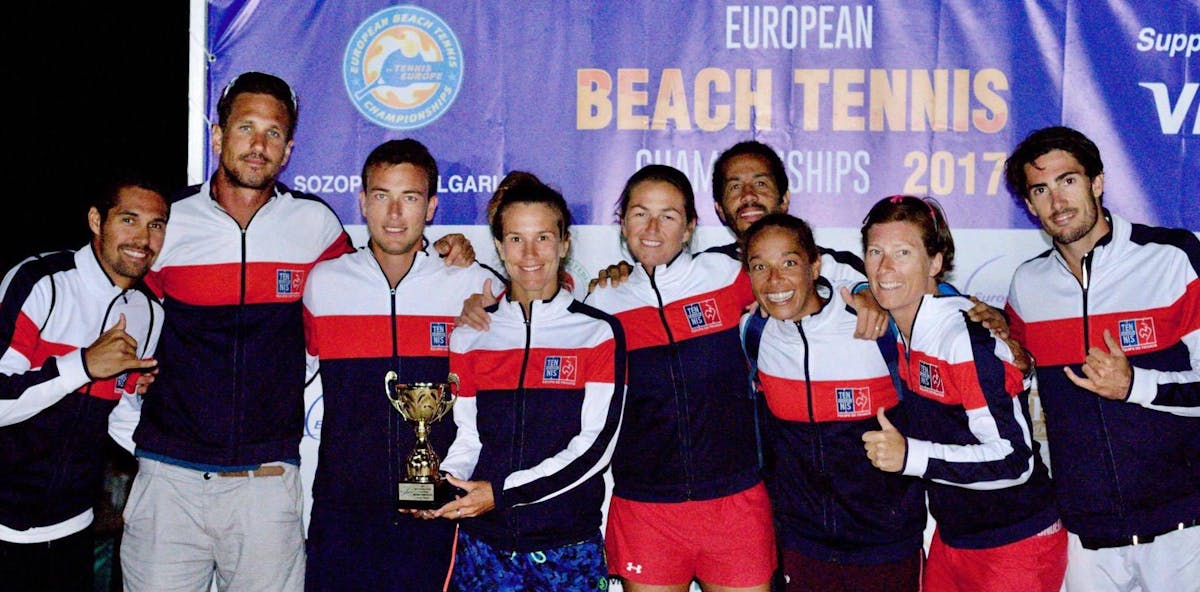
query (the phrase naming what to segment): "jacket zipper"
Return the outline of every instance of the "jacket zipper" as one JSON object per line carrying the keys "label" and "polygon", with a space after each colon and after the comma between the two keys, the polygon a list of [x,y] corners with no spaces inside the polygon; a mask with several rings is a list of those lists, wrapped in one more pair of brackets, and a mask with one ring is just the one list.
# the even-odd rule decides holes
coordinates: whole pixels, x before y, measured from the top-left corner
{"label": "jacket zipper", "polygon": [[241,401],[245,398],[243,374],[246,370],[244,328],[244,309],[246,304],[248,265],[247,258],[247,238],[249,226],[267,204],[265,201],[251,216],[244,228],[225,208],[219,208],[239,229],[241,244],[241,255],[239,297],[235,321],[235,333],[234,354],[235,358],[234,377],[235,383],[231,410],[235,410],[231,417],[232,429],[231,437],[233,444],[229,457],[221,461],[229,463],[239,462],[242,439],[240,414],[236,411],[241,409]]}
{"label": "jacket zipper", "polygon": [[233,400],[230,408],[232,428],[231,437],[233,444],[230,457],[222,460],[223,462],[232,463],[237,462],[238,452],[241,447],[241,424],[239,412],[244,395],[243,391],[244,387],[243,374],[245,370],[245,355],[244,322],[243,312],[246,305],[247,279],[247,229],[239,227],[241,242],[241,255],[239,297],[236,313],[234,351],[235,359],[234,384]]}
{"label": "jacket zipper", "polygon": [[[397,316],[396,293],[398,287],[412,270],[416,263],[415,256],[413,261],[403,275],[399,278],[394,287],[388,282],[386,273],[376,259],[376,264],[388,287],[390,304],[389,329],[391,336],[392,362],[392,369],[396,374],[398,381],[402,380],[402,360],[398,349],[399,336],[397,325]],[[396,467],[397,451],[396,445],[399,439],[398,430],[401,434],[406,426],[404,418],[389,408],[385,408],[388,418],[386,437],[389,463],[389,477],[394,484],[407,477],[407,460]],[[388,393],[389,401],[387,407],[391,406],[391,393]],[[394,524],[399,522],[398,517],[393,519]]]}
{"label": "jacket zipper", "polygon": [[1090,252],[1081,259],[1081,272],[1082,280],[1080,283],[1082,294],[1082,318],[1083,340],[1083,352],[1085,359],[1088,354],[1090,339],[1090,334],[1088,306],[1088,293],[1090,286],[1090,276],[1093,253]]}
{"label": "jacket zipper", "polygon": [[[529,361],[531,345],[531,324],[534,305],[531,301],[528,313],[521,306],[525,328],[525,345],[519,378],[513,417],[512,464],[510,468],[510,473],[519,470],[523,465],[523,439],[521,431],[521,427],[524,423],[526,396],[525,382],[527,366]],[[510,530],[512,537],[512,548],[517,549],[520,537],[520,529],[515,512],[509,512]],[[503,488],[503,483],[499,483],[499,487]],[[493,484],[494,488],[498,484]]]}
{"label": "jacket zipper", "polygon": [[[69,443],[74,441],[76,435],[84,434],[83,428],[85,420],[92,412],[93,405],[99,403],[93,395],[94,380],[89,380],[83,392],[87,395],[80,400],[80,404],[75,407],[70,426],[62,435],[68,441],[67,445],[63,446],[57,462],[53,464],[54,470],[46,486],[47,499],[54,500],[53,491],[61,491],[69,487],[67,476],[71,462],[71,453],[77,446]],[[101,322],[98,337],[106,331],[109,325],[109,320],[112,310],[118,299],[125,295],[127,290],[123,290],[111,299],[106,309],[105,314]]]}
{"label": "jacket zipper", "polygon": [[[396,430],[397,426],[404,423],[403,417],[389,409],[384,409],[388,416],[386,436],[388,454],[390,487],[392,483],[398,483],[405,468],[406,463],[402,462],[397,467]],[[396,324],[396,304],[395,299],[396,287],[389,287],[390,313],[389,317],[392,351],[392,369],[395,373],[397,382],[402,380],[401,369],[401,362],[397,345],[399,336]],[[393,393],[387,393],[390,407]],[[398,517],[393,519],[393,523],[399,523]]]}
{"label": "jacket zipper", "polygon": [[[682,453],[682,462],[685,474],[685,498],[691,500],[694,475],[691,456],[690,433],[690,424],[688,414],[688,399],[686,385],[686,379],[682,371],[682,363],[679,359],[678,345],[674,339],[667,320],[662,297],[656,283],[655,276],[650,274],[649,279],[657,301],[657,311],[665,333],[668,339],[669,353],[668,360],[672,389],[674,395],[679,418],[677,425],[677,433]],[[678,365],[679,373],[675,372]]]}
{"label": "jacket zipper", "polygon": [[[814,413],[814,401],[811,382],[809,343],[801,321],[797,319],[794,323],[804,345],[803,367],[809,424],[812,428],[814,436],[812,451],[817,468],[818,478],[824,481],[827,472],[824,463],[822,433]],[[836,525],[830,524],[831,518],[828,505],[829,497],[823,494],[820,499],[822,518],[822,523],[832,530],[836,532]]]}
{"label": "jacket zipper", "polygon": [[[1111,445],[1112,440],[1105,416],[1101,398],[1097,394],[1093,399],[1093,403],[1096,407],[1105,444],[1105,455],[1112,473],[1119,515],[1124,517],[1126,506],[1121,489],[1120,473],[1118,471]],[[1082,295],[1082,311],[1083,353],[1085,360],[1088,353],[1090,341],[1090,324],[1088,298],[1092,276],[1092,267],[1095,253],[1094,248],[1081,258],[1081,279],[1080,284]]]}

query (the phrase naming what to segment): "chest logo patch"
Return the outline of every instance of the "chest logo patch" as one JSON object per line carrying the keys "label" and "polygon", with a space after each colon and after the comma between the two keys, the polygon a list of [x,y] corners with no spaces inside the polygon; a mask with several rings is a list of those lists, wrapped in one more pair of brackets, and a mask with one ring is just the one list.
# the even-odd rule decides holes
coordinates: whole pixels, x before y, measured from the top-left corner
{"label": "chest logo patch", "polygon": [[578,366],[576,356],[546,356],[543,368],[543,383],[555,384],[576,385]]}
{"label": "chest logo patch", "polygon": [[871,415],[870,395],[869,387],[856,387],[852,388],[837,388],[835,392],[837,405],[837,415],[840,417],[863,417]]}
{"label": "chest logo patch", "polygon": [[453,327],[452,324],[444,322],[432,322],[430,325],[430,349],[436,351],[448,351],[448,336]]}
{"label": "chest logo patch", "polygon": [[710,298],[699,302],[684,305],[684,310],[690,329],[695,332],[722,326],[722,322],[718,306],[715,299]]}
{"label": "chest logo patch", "polygon": [[114,383],[114,393],[119,395],[123,393],[126,385],[130,376],[128,372],[126,372],[116,377]]}
{"label": "chest logo patch", "polygon": [[1133,319],[1121,320],[1118,324],[1121,348],[1125,351],[1137,351],[1157,347],[1157,339],[1154,320],[1151,316]]}
{"label": "chest logo patch", "polygon": [[940,372],[940,368],[936,365],[923,361],[919,361],[919,384],[921,389],[931,394],[941,397],[945,395],[943,382]]}
{"label": "chest logo patch", "polygon": [[277,269],[276,286],[276,293],[277,297],[292,297],[301,295],[304,287],[304,272],[301,270]]}

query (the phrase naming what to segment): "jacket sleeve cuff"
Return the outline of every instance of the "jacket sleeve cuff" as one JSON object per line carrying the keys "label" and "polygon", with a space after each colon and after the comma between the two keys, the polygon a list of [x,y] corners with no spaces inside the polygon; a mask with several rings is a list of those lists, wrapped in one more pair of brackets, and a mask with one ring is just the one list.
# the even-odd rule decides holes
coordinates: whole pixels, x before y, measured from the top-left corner
{"label": "jacket sleeve cuff", "polygon": [[79,388],[92,381],[84,363],[83,352],[83,348],[80,348],[58,357],[57,362],[57,366],[59,373],[59,378],[62,382],[62,386],[67,390],[74,390]]}
{"label": "jacket sleeve cuff", "polygon": [[923,477],[927,469],[928,465],[931,448],[931,443],[927,441],[910,438],[906,438],[906,450],[904,466],[902,474],[915,477]]}
{"label": "jacket sleeve cuff", "polygon": [[491,482],[492,488],[493,500],[495,508],[499,510],[504,510],[508,509],[503,494],[503,482],[496,483],[498,482]]}
{"label": "jacket sleeve cuff", "polygon": [[1154,370],[1134,367],[1130,367],[1132,372],[1130,389],[1126,396],[1127,402],[1145,406],[1152,404],[1157,395],[1158,390],[1157,377],[1158,372]]}

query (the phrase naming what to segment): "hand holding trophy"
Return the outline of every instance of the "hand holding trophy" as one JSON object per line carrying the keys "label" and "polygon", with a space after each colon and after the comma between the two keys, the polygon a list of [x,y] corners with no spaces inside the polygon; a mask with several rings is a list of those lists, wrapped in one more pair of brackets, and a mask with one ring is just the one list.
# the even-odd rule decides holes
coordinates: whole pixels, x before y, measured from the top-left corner
{"label": "hand holding trophy", "polygon": [[416,444],[405,460],[406,476],[398,485],[398,509],[405,510],[437,509],[455,497],[453,489],[442,477],[439,472],[440,460],[428,440],[431,425],[439,420],[451,410],[457,397],[459,380],[454,373],[449,373],[446,383],[422,383],[400,384],[397,372],[389,371],[385,377],[386,394],[392,405],[406,421],[414,425],[416,436]]}

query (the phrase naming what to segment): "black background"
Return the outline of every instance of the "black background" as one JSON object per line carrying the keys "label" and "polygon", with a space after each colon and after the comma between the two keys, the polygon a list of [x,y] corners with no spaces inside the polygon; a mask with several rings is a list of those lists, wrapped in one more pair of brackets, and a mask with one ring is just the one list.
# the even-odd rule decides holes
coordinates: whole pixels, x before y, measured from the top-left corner
{"label": "black background", "polygon": [[131,169],[157,180],[173,191],[186,183],[187,150],[188,4],[186,0],[62,3],[37,0],[22,4],[6,23],[3,45],[4,81],[5,145],[0,168],[8,213],[0,246],[0,269],[6,270],[25,257],[38,252],[83,246],[91,236],[85,221],[89,198],[115,169]]}

